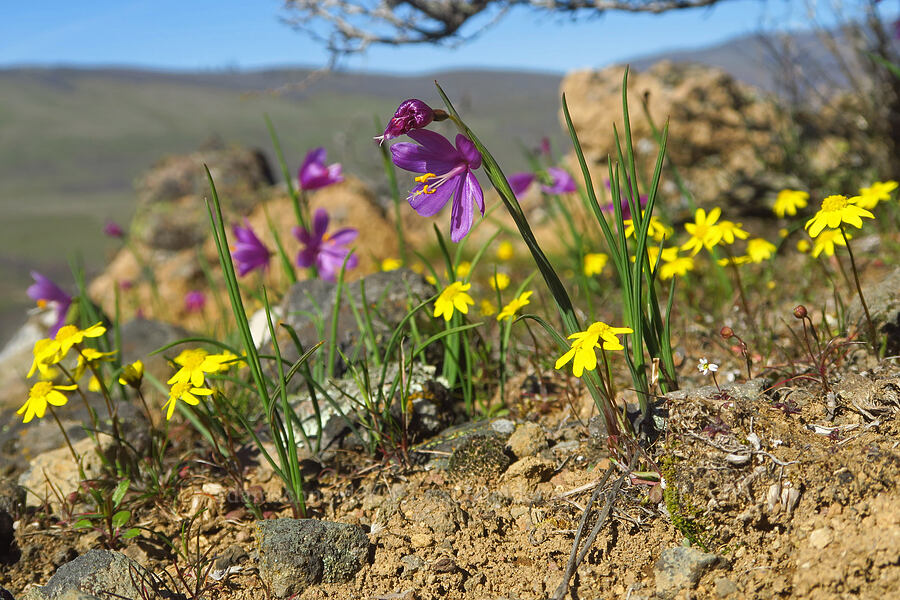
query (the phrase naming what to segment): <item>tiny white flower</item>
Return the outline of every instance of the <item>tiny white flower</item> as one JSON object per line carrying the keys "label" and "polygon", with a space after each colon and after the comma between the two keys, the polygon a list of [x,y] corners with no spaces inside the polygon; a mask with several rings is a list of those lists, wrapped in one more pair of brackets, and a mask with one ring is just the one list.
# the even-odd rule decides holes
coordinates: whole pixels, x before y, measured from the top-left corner
{"label": "tiny white flower", "polygon": [[705,357],[700,359],[698,365],[698,369],[702,374],[707,375],[711,372],[715,373],[718,369],[718,365],[714,363],[710,363]]}

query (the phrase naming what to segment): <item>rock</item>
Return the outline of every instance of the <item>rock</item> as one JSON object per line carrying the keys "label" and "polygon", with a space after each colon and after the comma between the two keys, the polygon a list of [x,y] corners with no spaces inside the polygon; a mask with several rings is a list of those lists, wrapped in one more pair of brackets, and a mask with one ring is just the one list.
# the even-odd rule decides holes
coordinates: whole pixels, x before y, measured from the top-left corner
{"label": "rock", "polygon": [[504,474],[504,479],[520,478],[524,479],[527,483],[533,485],[547,480],[554,471],[554,465],[552,461],[534,456],[529,456],[512,463]]}
{"label": "rock", "polygon": [[[30,505],[41,505],[44,501],[48,502],[54,511],[59,509],[59,502],[51,487],[56,488],[63,498],[78,489],[81,479],[68,446],[64,446],[40,454],[32,459],[29,468],[19,476],[18,484],[27,490],[26,502]],[[98,478],[102,473],[103,465],[95,450],[94,442],[89,438],[73,441],[73,449],[81,457],[86,479]]]}
{"label": "rock", "polygon": [[716,595],[721,598],[726,598],[739,592],[738,587],[732,580],[725,577],[718,577],[714,583]]}
{"label": "rock", "polygon": [[[765,98],[759,90],[735,80],[732,76],[717,68],[661,61],[641,73],[632,71],[629,75],[629,104],[636,159],[640,173],[651,173],[658,149],[648,122],[641,110],[641,98],[646,97],[650,114],[660,128],[669,118],[669,139],[680,143],[667,146],[667,157],[680,171],[699,206],[711,204],[729,206],[741,201],[741,215],[754,214],[768,216],[768,205],[787,182],[771,176],[767,167],[783,160],[783,147],[776,138],[781,120],[774,102]],[[603,191],[607,156],[617,156],[612,124],[616,123],[621,134],[622,112],[622,66],[617,65],[598,71],[574,71],[565,77],[560,87],[566,96],[570,113],[590,167],[596,178],[598,190]],[[664,180],[661,185],[664,193],[668,184]]]}
{"label": "rock", "polygon": [[421,569],[425,566],[425,561],[419,557],[413,554],[409,554],[400,558],[400,562],[403,566],[403,570],[401,574],[402,578],[407,579],[412,578],[413,574]]}
{"label": "rock", "polygon": [[546,438],[542,428],[538,424],[529,422],[519,425],[507,441],[507,446],[512,453],[519,459],[535,455],[548,446]]}
{"label": "rock", "polygon": [[25,376],[29,369],[33,359],[32,352],[35,342],[46,337],[50,326],[55,322],[51,310],[30,316],[27,320],[0,350],[0,409],[5,410],[11,409],[16,410],[24,403],[29,387],[25,380]]}
{"label": "rock", "polygon": [[[370,307],[375,338],[379,346],[379,352],[383,352],[393,332],[412,307],[433,295],[436,290],[421,276],[407,269],[398,269],[393,271],[376,273],[364,277],[362,281],[347,285],[342,291],[341,305],[338,312],[336,341],[339,351],[352,360],[364,356],[365,342],[359,327],[356,314],[362,314],[362,291],[364,285],[366,301]],[[304,349],[309,349],[324,338],[330,338],[331,321],[337,293],[337,284],[316,279],[297,282],[288,291],[279,307],[284,322],[295,330]],[[295,360],[300,356],[287,332],[280,330],[277,335],[282,352],[287,360]],[[337,354],[335,372],[338,376],[346,370],[346,365]],[[323,349],[318,352],[320,361],[325,355]]]}
{"label": "rock", "polygon": [[694,548],[680,547],[664,549],[659,560],[655,563],[656,589],[657,595],[664,599],[672,598],[681,590],[694,588],[704,573],[718,564],[723,560],[718,555],[706,553]]}
{"label": "rock", "polygon": [[822,527],[811,532],[808,539],[810,546],[819,550],[822,550],[832,542],[834,538],[834,533],[829,527]]}
{"label": "rock", "polygon": [[[886,357],[900,353],[900,266],[892,272],[886,276],[864,284],[864,293],[869,312],[876,330],[880,335],[884,335],[886,340]],[[847,310],[847,324],[856,326],[865,340],[868,336],[868,326],[864,312],[859,301],[858,295],[855,295]]]}
{"label": "rock", "polygon": [[257,538],[259,553],[259,573],[262,580],[277,597],[285,597],[301,592],[310,586],[320,583],[337,583],[350,581],[368,559],[369,551],[369,541],[363,529],[353,525],[309,519],[279,519],[257,522]]}
{"label": "rock", "polygon": [[150,247],[167,250],[179,250],[192,247],[206,238],[209,227],[204,199],[209,194],[209,185],[204,166],[208,166],[215,182],[220,199],[228,208],[244,206],[244,212],[258,200],[258,190],[272,186],[274,180],[267,159],[261,151],[232,146],[164,158],[137,181],[138,208],[131,227],[131,235]]}
{"label": "rock", "polygon": [[14,598],[10,592],[1,586],[0,587],[0,600],[14,600]]}
{"label": "rock", "polygon": [[8,558],[13,550],[14,530],[14,522],[24,513],[26,492],[24,488],[5,478],[0,478],[0,563],[4,563],[4,558]]}
{"label": "rock", "polygon": [[46,585],[39,589],[41,595],[37,597],[49,600],[62,600],[66,598],[84,600],[84,595],[94,594],[86,598],[114,596],[129,598],[141,598],[142,582],[151,587],[156,582],[156,578],[139,564],[120,553],[107,550],[94,549],[59,568]]}
{"label": "rock", "polygon": [[505,453],[505,442],[502,437],[496,434],[477,434],[466,437],[453,452],[448,460],[447,471],[451,478],[463,479],[469,477],[475,477],[486,480],[498,477],[512,464],[512,459]]}
{"label": "rock", "polygon": [[182,348],[174,348],[171,352],[154,354],[159,349],[173,342],[189,337],[192,333],[180,327],[154,319],[136,318],[126,322],[121,326],[120,331],[122,340],[121,355],[122,364],[128,364],[140,359],[143,363],[145,371],[161,381],[165,381],[172,375],[172,370],[166,359],[164,354],[176,355]]}

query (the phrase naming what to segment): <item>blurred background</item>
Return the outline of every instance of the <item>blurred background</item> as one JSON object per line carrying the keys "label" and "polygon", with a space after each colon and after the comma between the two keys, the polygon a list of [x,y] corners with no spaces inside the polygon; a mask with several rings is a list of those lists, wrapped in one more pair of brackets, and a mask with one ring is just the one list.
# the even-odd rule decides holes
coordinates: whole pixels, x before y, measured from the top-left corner
{"label": "blurred background", "polygon": [[[72,291],[71,262],[82,260],[89,275],[98,273],[123,242],[102,233],[109,219],[128,227],[150,168],[164,157],[235,145],[260,149],[276,167],[264,115],[274,124],[293,172],[311,147],[326,146],[330,159],[380,193],[385,187],[380,155],[372,141],[401,99],[418,97],[438,105],[432,81],[438,79],[470,123],[486,140],[509,172],[526,168],[525,152],[547,136],[558,155],[568,151],[559,119],[559,96],[564,77],[574,71],[627,63],[640,72],[664,59],[713,66],[795,107],[817,99],[824,89],[853,89],[859,54],[852,42],[877,19],[884,25],[891,51],[896,50],[897,1],[830,2],[827,8],[805,1],[721,0],[702,7],[652,14],[645,12],[548,11],[501,1],[462,23],[436,43],[374,43],[359,51],[334,35],[334,22],[310,12],[311,2],[216,0],[98,0],[86,3],[52,1],[7,3],[0,25],[0,339],[6,340],[25,319],[30,270],[41,271]],[[382,36],[392,32],[377,23],[373,31]]]}

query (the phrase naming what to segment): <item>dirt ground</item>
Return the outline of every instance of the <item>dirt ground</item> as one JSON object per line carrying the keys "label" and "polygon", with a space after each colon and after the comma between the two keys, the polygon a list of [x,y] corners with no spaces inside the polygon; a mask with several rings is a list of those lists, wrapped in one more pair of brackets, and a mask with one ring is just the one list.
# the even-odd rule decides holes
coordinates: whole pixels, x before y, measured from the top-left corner
{"label": "dirt ground", "polygon": [[[649,598],[655,595],[655,564],[664,549],[694,542],[723,558],[701,578],[695,589],[680,592],[679,598],[890,598],[900,590],[900,495],[895,487],[900,475],[900,371],[888,360],[879,366],[859,352],[859,361],[848,360],[829,396],[817,382],[801,381],[774,387],[770,378],[719,391],[697,376],[666,401],[668,431],[646,454],[664,475],[666,487],[626,478],[612,513],[570,584],[572,598]],[[589,422],[591,403],[558,386],[545,395],[518,392],[509,417],[526,426],[508,470],[489,463],[456,473],[429,465],[405,466],[375,464],[352,452],[338,456],[340,466],[323,471],[311,484],[308,501],[312,517],[362,525],[368,531],[373,550],[370,560],[350,583],[317,586],[298,596],[305,599],[549,598],[562,580],[582,511],[610,461],[605,442]],[[146,532],[123,548],[126,554],[152,570],[178,576],[174,554],[147,531],[154,530],[178,540],[182,521],[199,514],[186,535],[193,556],[220,557],[205,577],[203,598],[242,600],[269,597],[255,568],[254,517],[237,503],[222,476],[192,467],[181,485],[174,505],[145,510],[139,522]],[[58,566],[100,543],[97,535],[78,531],[32,512],[20,520],[15,534],[21,557],[0,569],[0,584],[16,593],[46,581]],[[282,493],[277,479],[263,467],[248,470],[248,490],[262,500],[266,518],[291,514],[274,500]],[[176,562],[191,583],[189,563]]]}

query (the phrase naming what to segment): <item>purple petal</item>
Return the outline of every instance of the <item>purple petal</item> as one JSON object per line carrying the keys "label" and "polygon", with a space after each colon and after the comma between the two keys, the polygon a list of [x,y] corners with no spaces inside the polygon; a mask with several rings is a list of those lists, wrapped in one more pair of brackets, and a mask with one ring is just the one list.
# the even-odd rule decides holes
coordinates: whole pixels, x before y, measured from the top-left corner
{"label": "purple petal", "polygon": [[452,178],[429,194],[421,193],[424,184],[419,184],[412,191],[408,199],[411,207],[421,216],[429,217],[438,213],[452,196],[455,188],[457,187],[456,178]]}
{"label": "purple petal", "polygon": [[48,302],[52,301],[60,303],[71,303],[71,297],[60,288],[50,279],[35,271],[31,271],[31,275],[35,282],[33,285],[28,288],[26,292],[30,298],[36,301],[43,300]]}
{"label": "purple petal", "polygon": [[523,172],[513,174],[508,177],[508,181],[513,192],[517,198],[523,195],[534,181],[535,177],[532,173]]}
{"label": "purple petal", "polygon": [[542,187],[543,191],[548,194],[555,195],[577,192],[577,185],[574,180],[568,172],[558,167],[548,167],[547,172],[551,179],[551,185]]}
{"label": "purple petal", "polygon": [[463,197],[467,198],[478,206],[482,216],[484,217],[485,207],[482,189],[474,173],[468,172],[465,177],[465,184],[462,190]]}
{"label": "purple petal", "polygon": [[323,165],[327,156],[327,150],[323,147],[318,147],[308,152],[300,168],[301,173],[303,171],[312,165]]}
{"label": "purple petal", "polygon": [[393,163],[401,169],[417,173],[432,173],[440,175],[452,170],[461,159],[453,149],[453,154],[440,154],[416,144],[405,142],[399,142],[390,147]]}
{"label": "purple petal", "polygon": [[329,222],[329,217],[327,211],[320,208],[314,213],[312,231],[316,240],[321,240],[327,230]]}
{"label": "purple petal", "polygon": [[357,229],[353,228],[343,228],[330,235],[328,242],[332,245],[345,245],[350,243],[356,239],[359,233]]}
{"label": "purple petal", "polygon": [[297,265],[304,268],[309,267],[315,264],[318,253],[318,248],[310,246],[307,246],[298,252],[296,260]]}
{"label": "purple petal", "polygon": [[466,179],[460,177],[451,211],[451,240],[456,243],[462,240],[468,233],[471,227],[473,219],[472,200],[464,194]]}
{"label": "purple petal", "polygon": [[456,147],[459,152],[465,159],[471,169],[474,170],[481,166],[482,158],[474,143],[462,134],[457,134],[456,139]]}

